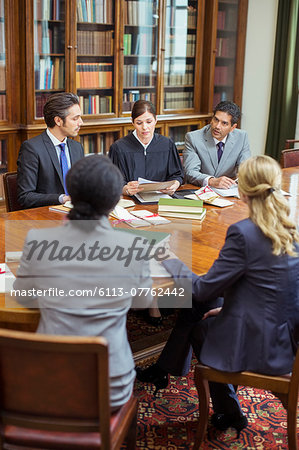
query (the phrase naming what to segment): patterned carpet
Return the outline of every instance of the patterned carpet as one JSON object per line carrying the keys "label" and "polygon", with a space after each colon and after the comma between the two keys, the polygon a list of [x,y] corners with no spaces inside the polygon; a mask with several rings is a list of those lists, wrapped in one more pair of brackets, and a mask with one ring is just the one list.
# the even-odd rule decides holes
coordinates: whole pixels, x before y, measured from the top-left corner
{"label": "patterned carpet", "polygon": [[[187,377],[171,377],[168,388],[159,392],[155,398],[153,394],[153,387],[149,384],[144,384],[136,381],[135,394],[139,399],[139,408],[137,432],[137,449],[174,450],[192,449],[198,417],[198,406],[197,393],[193,379],[193,368]],[[239,440],[236,440],[236,433],[234,429],[230,429],[225,432],[221,432],[209,425],[208,434],[201,448],[206,449],[288,449],[286,427],[286,413],[280,402],[270,393],[265,391],[241,387],[238,392],[241,405],[248,418],[249,424],[248,428],[241,433]],[[143,366],[151,364],[153,360],[148,359]],[[299,411],[298,413],[298,441],[299,439]]]}

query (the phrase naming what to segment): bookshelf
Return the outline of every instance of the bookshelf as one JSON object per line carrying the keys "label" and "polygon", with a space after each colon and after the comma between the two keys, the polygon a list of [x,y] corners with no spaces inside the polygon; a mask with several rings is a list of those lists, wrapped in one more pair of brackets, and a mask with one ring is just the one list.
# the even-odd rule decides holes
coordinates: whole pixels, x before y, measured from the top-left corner
{"label": "bookshelf", "polygon": [[196,44],[198,39],[199,29],[201,25],[198,26],[198,1],[167,0],[166,5],[165,24],[166,22],[165,33],[164,79],[164,111],[180,109],[194,109],[194,101],[195,71],[197,66],[196,55]]}
{"label": "bookshelf", "polygon": [[[158,116],[157,130],[181,145],[185,132],[201,127],[210,121],[213,105],[218,98],[225,95],[241,105],[248,0],[30,0],[0,0],[0,136],[5,142],[8,170],[15,170],[17,157],[21,142],[41,133],[45,128],[42,112],[44,103],[52,93],[70,91],[78,94],[84,121],[78,139],[82,141],[86,153],[107,153],[111,141],[125,136],[131,128],[130,114],[133,102],[140,98],[151,100],[155,104]],[[227,83],[218,83],[217,74],[222,66],[228,67],[229,75]],[[225,14],[224,27],[221,23],[221,14]]]}
{"label": "bookshelf", "polygon": [[65,90],[65,4],[64,0],[38,0],[34,2],[34,76],[35,98],[35,118],[42,118],[43,114],[43,107],[48,98],[51,93]]}
{"label": "bookshelf", "polygon": [[218,4],[217,25],[216,50],[216,55],[214,79],[214,95],[213,104],[216,105],[219,101],[230,100],[237,102],[235,103],[241,104],[240,85],[243,81],[244,52],[240,52],[240,48],[245,46],[246,21],[244,21],[242,9],[247,6],[244,1],[234,0],[219,0]]}
{"label": "bookshelf", "polygon": [[113,2],[108,0],[96,1],[77,0],[77,50],[76,73],[76,83],[77,93],[80,99],[80,103],[81,109],[84,115],[90,115],[109,114],[115,111],[114,100],[114,56],[115,26]]}

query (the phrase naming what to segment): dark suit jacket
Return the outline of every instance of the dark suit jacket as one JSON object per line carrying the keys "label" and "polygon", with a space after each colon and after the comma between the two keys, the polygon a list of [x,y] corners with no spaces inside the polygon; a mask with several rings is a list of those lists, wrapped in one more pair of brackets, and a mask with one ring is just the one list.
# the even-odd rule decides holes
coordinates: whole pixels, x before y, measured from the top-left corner
{"label": "dark suit jacket", "polygon": [[291,257],[287,255],[277,256],[273,255],[271,242],[249,218],[229,227],[225,243],[212,267],[206,275],[199,277],[193,273],[179,260],[171,260],[163,262],[168,271],[177,277],[176,282],[180,285],[186,277],[192,277],[192,289],[195,302],[209,301],[224,294],[224,302],[222,310],[210,326],[199,357],[203,363],[217,369],[232,372],[247,370],[270,374],[284,374],[291,371],[296,347],[294,336],[295,328],[299,326],[299,257]]}
{"label": "dark suit jacket", "polygon": [[[23,142],[21,146],[17,163],[18,165],[18,202],[25,208],[29,208],[57,204],[59,204],[59,196],[64,193],[62,173],[60,165],[55,147],[45,131],[42,134]],[[67,143],[70,155],[71,166],[85,155],[81,144],[71,139],[67,139]]]}

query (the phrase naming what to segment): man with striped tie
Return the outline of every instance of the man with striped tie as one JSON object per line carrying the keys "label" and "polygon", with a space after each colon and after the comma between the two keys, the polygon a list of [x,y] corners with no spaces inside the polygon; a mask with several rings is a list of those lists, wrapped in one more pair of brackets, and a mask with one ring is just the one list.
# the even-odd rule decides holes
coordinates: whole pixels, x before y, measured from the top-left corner
{"label": "man with striped tie", "polygon": [[18,201],[25,208],[29,208],[57,204],[64,204],[69,198],[65,185],[65,177],[68,170],[75,162],[84,157],[84,153],[82,145],[73,139],[69,139],[77,136],[83,122],[81,116],[81,111],[77,95],[63,92],[50,96],[44,106],[43,112],[47,128],[43,133],[37,136],[23,142],[21,146],[17,163],[18,167]]}

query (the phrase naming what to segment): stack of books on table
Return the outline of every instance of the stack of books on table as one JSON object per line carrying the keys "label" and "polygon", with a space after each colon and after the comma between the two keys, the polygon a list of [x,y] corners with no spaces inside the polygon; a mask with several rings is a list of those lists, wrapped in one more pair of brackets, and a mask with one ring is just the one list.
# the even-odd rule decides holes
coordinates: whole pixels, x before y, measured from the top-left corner
{"label": "stack of books on table", "polygon": [[172,217],[177,218],[184,218],[198,220],[203,220],[206,214],[206,210],[203,206],[202,200],[178,199],[169,198],[171,199],[161,198],[158,203],[158,214],[162,216]]}

